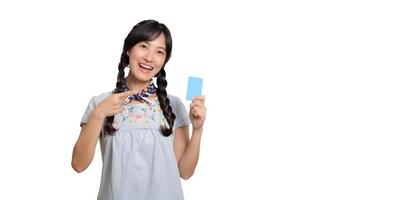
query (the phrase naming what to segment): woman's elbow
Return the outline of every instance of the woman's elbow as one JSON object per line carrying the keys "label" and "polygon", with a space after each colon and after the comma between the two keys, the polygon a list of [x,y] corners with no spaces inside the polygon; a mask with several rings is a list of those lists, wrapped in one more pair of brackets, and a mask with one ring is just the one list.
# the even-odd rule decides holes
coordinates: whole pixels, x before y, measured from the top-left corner
{"label": "woman's elbow", "polygon": [[180,177],[184,180],[187,180],[192,177],[192,176],[194,172],[189,172],[191,173],[180,173]]}
{"label": "woman's elbow", "polygon": [[72,161],[71,164],[72,168],[78,173],[84,172],[83,171],[87,168],[82,166],[80,164],[79,166],[76,162]]}

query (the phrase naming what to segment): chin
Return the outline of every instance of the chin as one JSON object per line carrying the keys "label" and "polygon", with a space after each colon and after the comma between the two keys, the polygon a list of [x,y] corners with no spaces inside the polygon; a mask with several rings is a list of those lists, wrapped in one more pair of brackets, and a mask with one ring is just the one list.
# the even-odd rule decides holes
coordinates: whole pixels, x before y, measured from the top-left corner
{"label": "chin", "polygon": [[151,79],[155,76],[138,76],[137,79],[142,82],[147,82],[151,81]]}

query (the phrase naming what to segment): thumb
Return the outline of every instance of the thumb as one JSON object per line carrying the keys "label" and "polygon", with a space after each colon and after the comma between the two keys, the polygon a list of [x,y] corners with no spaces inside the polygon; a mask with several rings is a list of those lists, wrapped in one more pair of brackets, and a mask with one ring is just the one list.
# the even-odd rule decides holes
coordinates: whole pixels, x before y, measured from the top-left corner
{"label": "thumb", "polygon": [[203,105],[205,102],[205,96],[203,95],[199,96],[194,97],[194,99],[192,100],[197,100],[201,102]]}

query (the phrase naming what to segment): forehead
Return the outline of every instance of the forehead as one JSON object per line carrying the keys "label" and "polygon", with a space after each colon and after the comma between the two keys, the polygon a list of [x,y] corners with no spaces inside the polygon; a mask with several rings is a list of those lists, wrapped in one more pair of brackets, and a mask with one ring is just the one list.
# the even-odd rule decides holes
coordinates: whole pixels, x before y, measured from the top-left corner
{"label": "forehead", "polygon": [[141,41],[147,43],[151,46],[157,48],[161,48],[166,49],[166,41],[165,37],[163,33],[162,32],[159,36],[150,41]]}

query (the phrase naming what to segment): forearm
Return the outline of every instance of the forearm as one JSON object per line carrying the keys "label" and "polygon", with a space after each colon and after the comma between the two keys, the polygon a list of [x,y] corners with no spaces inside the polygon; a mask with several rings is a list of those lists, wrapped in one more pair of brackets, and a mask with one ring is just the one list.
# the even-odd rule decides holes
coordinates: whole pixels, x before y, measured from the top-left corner
{"label": "forearm", "polygon": [[93,159],[98,139],[100,135],[101,129],[105,118],[99,115],[92,111],[92,114],[84,128],[83,128],[79,137],[75,145],[73,150],[72,161],[72,166],[75,171],[80,172],[84,171],[89,165]]}
{"label": "forearm", "polygon": [[198,129],[200,130],[193,130],[191,139],[185,151],[180,159],[179,163],[179,167],[180,175],[183,179],[187,179],[191,177],[192,176],[194,172],[198,162],[200,149],[200,145],[202,133],[203,129]]}

